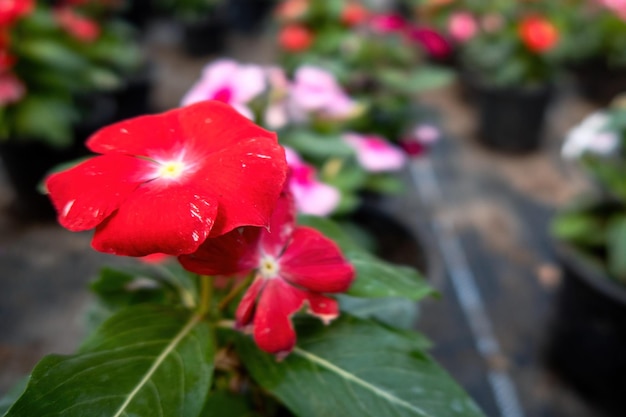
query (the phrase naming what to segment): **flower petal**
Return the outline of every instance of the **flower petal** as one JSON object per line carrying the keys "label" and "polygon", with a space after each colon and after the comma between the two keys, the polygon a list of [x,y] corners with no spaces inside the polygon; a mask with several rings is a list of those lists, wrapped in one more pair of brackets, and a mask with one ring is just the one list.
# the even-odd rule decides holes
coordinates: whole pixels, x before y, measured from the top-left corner
{"label": "flower petal", "polygon": [[343,292],[348,289],[354,278],[354,268],[343,256],[340,250],[335,243],[316,230],[308,227],[299,227],[294,230],[291,242],[280,259],[280,276],[292,284],[312,291],[326,293]]}
{"label": "flower petal", "polygon": [[275,209],[272,214],[269,225],[269,230],[263,231],[261,235],[261,247],[264,253],[277,258],[282,253],[290,238],[295,227],[295,219],[296,215],[293,197],[288,191],[284,191],[279,198]]}
{"label": "flower petal", "polygon": [[335,299],[316,293],[308,291],[306,296],[309,306],[308,313],[320,318],[325,324],[329,324],[333,320],[339,316],[339,307],[338,303]]}
{"label": "flower petal", "polygon": [[267,226],[286,178],[287,166],[283,150],[274,138],[257,137],[244,141],[240,141],[221,151],[210,154],[203,161],[204,167],[194,174],[193,182],[206,194],[218,196],[219,206],[216,222],[211,231],[211,237],[219,236],[241,226]]}
{"label": "flower petal", "polygon": [[130,256],[143,256],[158,252],[173,255],[178,255],[195,252],[209,234],[217,212],[217,200],[208,197],[195,187],[188,183],[170,182],[164,186],[162,179],[145,184],[137,189],[120,207],[117,211],[97,227],[92,243],[94,249],[108,253]]}
{"label": "flower petal", "polygon": [[46,187],[53,203],[58,213],[58,220],[63,227],[73,231],[81,231],[93,228],[99,224],[119,207],[123,202],[140,184],[149,179],[151,174],[154,170],[154,164],[148,161],[123,155],[106,155],[89,159],[72,168],[65,171],[53,174],[46,179]]}
{"label": "flower petal", "polygon": [[268,281],[262,278],[257,278],[245,292],[238,306],[235,314],[236,324],[238,328],[243,328],[252,323],[256,304],[259,294],[263,289]]}
{"label": "flower petal", "polygon": [[253,332],[254,340],[261,349],[270,353],[282,355],[289,353],[296,344],[296,335],[290,317],[297,312],[303,305],[306,299],[303,291],[299,291],[281,279],[268,279],[257,303],[253,324]]}
{"label": "flower petal", "polygon": [[203,244],[194,253],[186,255],[182,255],[178,258],[183,267],[192,272],[205,275],[229,275],[253,269],[259,265],[258,242],[262,229],[258,227],[241,227],[223,235],[205,240]]}
{"label": "flower petal", "polygon": [[89,149],[97,153],[120,153],[134,155],[139,155],[158,160],[168,160],[179,157],[183,154],[191,155],[191,159],[200,160],[206,155],[233,146],[240,142],[255,138],[267,138],[276,142],[276,135],[256,125],[227,104],[216,101],[204,101],[192,105],[155,115],[141,116],[113,124],[100,130],[90,137],[86,144]]}

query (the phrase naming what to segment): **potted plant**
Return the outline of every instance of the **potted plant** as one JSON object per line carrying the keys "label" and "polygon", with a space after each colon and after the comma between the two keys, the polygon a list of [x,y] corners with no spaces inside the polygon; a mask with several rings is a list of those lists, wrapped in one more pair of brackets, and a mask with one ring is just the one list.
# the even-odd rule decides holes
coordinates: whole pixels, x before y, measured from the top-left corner
{"label": "potted plant", "polygon": [[579,90],[582,96],[591,101],[602,106],[607,106],[615,96],[626,89],[626,54],[623,47],[626,43],[626,7],[623,3],[605,0],[594,2],[578,0],[570,0],[563,16],[567,29],[568,35],[564,40],[564,45],[571,70],[577,82]]}
{"label": "potted plant", "polygon": [[225,46],[227,28],[225,12],[225,2],[221,0],[158,0],[157,6],[165,15],[173,16],[182,28],[182,42],[183,50],[192,57],[201,57],[222,52]]}
{"label": "potted plant", "polygon": [[0,150],[8,178],[12,181],[18,198],[16,207],[21,214],[36,214],[49,212],[49,204],[35,189],[46,171],[62,161],[73,159],[83,153],[82,146],[76,146],[89,134],[104,124],[111,122],[115,116],[115,102],[106,95],[118,87],[124,73],[135,64],[138,56],[132,42],[118,31],[119,27],[112,21],[99,22],[87,16],[71,4],[61,3],[53,7],[25,0],[10,3],[0,14],[3,21],[0,46],[0,72],[4,96],[0,103]]}
{"label": "potted plant", "polygon": [[416,332],[367,314],[356,317],[340,297],[343,292],[362,299],[394,296],[417,300],[433,292],[414,270],[384,263],[343,235],[331,221],[317,217],[296,217],[292,196],[284,187],[288,172],[287,160],[275,134],[252,123],[228,105],[215,101],[204,101],[157,115],[143,116],[108,126],[91,136],[86,146],[100,154],[47,178],[46,186],[62,225],[72,231],[95,229],[92,244],[97,251],[135,257],[169,255],[169,264],[133,271],[105,270],[93,288],[104,307],[102,321],[73,356],[47,355],[34,369],[26,385],[6,413],[6,417],[49,414],[153,416],[157,413],[187,417],[218,415],[303,416],[360,416],[369,412],[381,417],[401,414],[409,416],[483,416],[474,403],[426,353],[428,343]]}
{"label": "potted plant", "polygon": [[623,101],[616,101],[610,109],[592,114],[570,133],[563,147],[564,156],[577,159],[592,179],[593,189],[559,212],[553,222],[552,231],[556,241],[556,249],[564,275],[549,339],[548,360],[563,378],[588,398],[617,416],[623,412],[623,388],[626,383],[626,362],[622,357],[623,347],[626,342],[626,329],[623,318],[626,313],[626,190],[623,180],[626,169],[626,108]]}
{"label": "potted plant", "polygon": [[421,30],[399,15],[366,7],[365,3],[355,0],[343,0],[332,2],[311,2],[299,0],[289,0],[280,4],[277,10],[277,41],[280,52],[280,61],[291,75],[298,66],[313,65],[331,72],[350,96],[362,103],[365,111],[351,122],[351,129],[364,133],[377,134],[396,144],[410,138],[423,113],[417,97],[420,92],[440,87],[452,80],[451,72],[430,64],[425,58],[425,48]]}
{"label": "potted plant", "polygon": [[487,146],[496,150],[514,153],[536,150],[540,145],[546,110],[550,102],[554,85],[554,81],[562,59],[560,48],[561,33],[560,24],[553,16],[558,16],[557,6],[548,2],[450,1],[435,5],[422,19],[429,19],[454,42],[461,74],[461,81],[467,84],[466,90],[475,99],[478,113],[478,137]]}

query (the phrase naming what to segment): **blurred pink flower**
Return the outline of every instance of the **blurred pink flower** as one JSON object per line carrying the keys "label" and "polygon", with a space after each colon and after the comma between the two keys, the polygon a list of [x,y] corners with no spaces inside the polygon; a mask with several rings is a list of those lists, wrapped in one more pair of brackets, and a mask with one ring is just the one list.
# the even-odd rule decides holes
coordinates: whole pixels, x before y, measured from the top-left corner
{"label": "blurred pink flower", "polygon": [[602,5],[607,8],[611,10],[619,16],[622,20],[626,20],[626,0],[599,0]]}
{"label": "blurred pink flower", "polygon": [[267,128],[274,129],[279,129],[285,126],[289,122],[288,111],[288,97],[290,86],[289,81],[283,69],[277,66],[271,66],[266,68],[267,80],[268,78],[269,92],[268,105],[265,112],[264,121]]}
{"label": "blurred pink flower", "polygon": [[227,59],[221,59],[212,62],[205,67],[201,77],[184,96],[181,102],[183,106],[206,100],[216,100],[229,104],[240,113],[250,119],[253,119],[253,112],[245,105],[266,89],[265,74],[263,68],[257,65],[242,65],[233,60]]}
{"label": "blurred pink flower", "polygon": [[333,75],[329,72],[317,67],[304,65],[298,68],[295,73],[294,80],[290,93],[290,108],[293,112],[294,119],[306,119],[308,113],[315,113],[323,117],[335,119],[341,119],[350,117],[357,110],[357,105],[343,90]]}
{"label": "blurred pink flower", "polygon": [[354,133],[345,133],[342,138],[356,151],[356,156],[359,163],[364,169],[370,172],[376,172],[395,171],[401,169],[404,165],[406,161],[406,156],[400,149],[394,146],[385,139],[376,135],[365,135]]}
{"label": "blurred pink flower", "polygon": [[0,73],[0,106],[3,106],[12,103],[16,102],[22,99],[26,91],[25,87],[21,80],[17,78],[14,74],[10,73]]}
{"label": "blurred pink flower", "polygon": [[438,59],[442,59],[448,57],[451,53],[451,47],[449,43],[440,33],[433,29],[425,27],[414,27],[407,30],[407,36],[411,42],[420,44],[431,57]]}
{"label": "blurred pink flower", "polygon": [[471,13],[467,12],[457,12],[452,15],[448,23],[448,31],[453,38],[460,42],[465,42],[474,37],[477,31],[477,24],[475,19]]}
{"label": "blurred pink flower", "polygon": [[336,188],[317,180],[316,171],[314,167],[304,162],[297,153],[292,148],[284,147],[287,161],[290,169],[289,184],[290,191],[293,193],[298,211],[305,214],[320,216],[326,216],[330,214],[335,210],[339,203],[341,198],[341,194]]}
{"label": "blurred pink flower", "polygon": [[428,147],[434,143],[439,139],[441,134],[438,128],[430,124],[421,124],[416,126],[409,137],[403,139],[400,144],[404,151],[411,157],[417,157],[422,155],[427,152]]}
{"label": "blurred pink flower", "polygon": [[376,32],[383,34],[397,32],[405,29],[406,25],[406,22],[404,18],[398,15],[394,14],[379,14],[371,17],[370,22],[370,28]]}

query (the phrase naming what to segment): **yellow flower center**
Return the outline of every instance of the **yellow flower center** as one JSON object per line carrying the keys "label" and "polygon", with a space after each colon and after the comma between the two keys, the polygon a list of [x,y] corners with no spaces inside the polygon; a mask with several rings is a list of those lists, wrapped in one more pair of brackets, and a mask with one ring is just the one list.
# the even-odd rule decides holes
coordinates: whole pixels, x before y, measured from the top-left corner
{"label": "yellow flower center", "polygon": [[262,259],[260,263],[259,272],[263,278],[272,278],[277,276],[279,271],[279,266],[277,260],[271,257],[267,256]]}
{"label": "yellow flower center", "polygon": [[161,178],[174,179],[180,176],[184,172],[185,164],[181,161],[171,161],[162,163],[158,170],[158,176]]}

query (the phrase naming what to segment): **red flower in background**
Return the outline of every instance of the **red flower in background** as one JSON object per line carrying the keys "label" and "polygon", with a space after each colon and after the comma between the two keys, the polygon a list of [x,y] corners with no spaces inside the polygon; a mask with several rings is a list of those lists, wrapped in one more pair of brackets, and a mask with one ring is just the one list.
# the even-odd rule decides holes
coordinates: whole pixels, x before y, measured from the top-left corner
{"label": "red flower in background", "polygon": [[279,34],[279,45],[284,49],[291,52],[298,52],[303,51],[309,48],[313,41],[313,34],[309,29],[302,25],[296,24],[291,24],[284,27]]}
{"label": "red flower in background", "polygon": [[370,14],[368,10],[362,5],[356,1],[350,1],[343,9],[341,15],[341,22],[346,25],[350,27],[358,25],[364,22],[368,19]]}
{"label": "red flower in background", "polygon": [[17,60],[15,56],[11,54],[6,50],[0,48],[0,72],[2,72],[8,70],[14,66]]}
{"label": "red flower in background", "polygon": [[420,45],[432,58],[439,59],[443,59],[447,57],[451,54],[451,47],[448,41],[438,32],[436,30],[424,27],[414,27],[407,30],[407,36],[409,40]]}
{"label": "red flower in background", "polygon": [[8,26],[12,24],[17,20],[25,15],[31,13],[34,7],[34,0],[0,0],[0,26]]}
{"label": "red flower in background", "polygon": [[310,313],[327,322],[337,317],[339,313],[337,301],[323,294],[346,292],[354,278],[354,268],[344,257],[335,243],[313,228],[295,226],[295,209],[292,196],[284,192],[272,216],[269,229],[251,228],[238,229],[214,239],[208,239],[195,254],[178,257],[183,266],[193,272],[212,275],[230,275],[243,272],[256,271],[255,280],[244,295],[236,311],[236,323],[239,328],[252,326],[254,340],[262,350],[283,356],[295,347],[296,335],[290,318],[306,304]]}
{"label": "red flower in background", "polygon": [[176,255],[194,252],[206,238],[218,236],[241,226],[266,226],[286,178],[287,168],[283,149],[278,145],[276,136],[251,122],[228,105],[213,101],[206,101],[157,115],[143,116],[123,121],[101,129],[88,139],[87,148],[101,154],[65,171],[51,175],[45,182],[61,224],[73,232],[96,228],[92,243],[96,250],[120,255],[141,256],[157,253]]}
{"label": "red flower in background", "polygon": [[288,0],[283,2],[278,6],[276,10],[275,15],[279,20],[288,21],[292,21],[297,20],[303,17],[308,11],[310,7],[309,0]]}
{"label": "red flower in background", "polygon": [[0,106],[2,106],[16,102],[22,99],[26,91],[25,87],[21,80],[11,73],[0,73]]}
{"label": "red flower in background", "polygon": [[87,43],[95,41],[99,36],[101,31],[99,25],[94,21],[78,14],[74,10],[69,7],[63,7],[55,10],[54,12],[54,16],[56,20],[66,31],[79,40]]}
{"label": "red flower in background", "polygon": [[384,34],[398,32],[404,30],[406,27],[407,23],[404,18],[398,15],[394,14],[380,14],[371,17],[370,22],[370,26],[375,32]]}
{"label": "red flower in background", "polygon": [[519,27],[519,35],[522,41],[530,51],[541,53],[551,49],[559,42],[559,33],[555,25],[547,19],[540,16],[531,16],[522,20]]}

